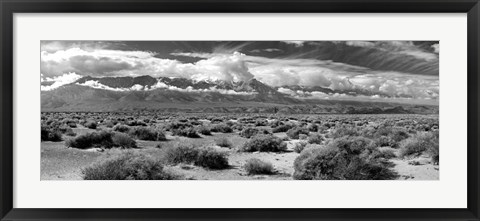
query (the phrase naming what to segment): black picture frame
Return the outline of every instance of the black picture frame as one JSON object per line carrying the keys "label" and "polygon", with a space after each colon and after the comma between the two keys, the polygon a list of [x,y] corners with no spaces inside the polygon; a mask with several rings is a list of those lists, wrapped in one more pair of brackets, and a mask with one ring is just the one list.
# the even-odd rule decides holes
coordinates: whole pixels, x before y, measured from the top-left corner
{"label": "black picture frame", "polygon": [[[1,94],[0,139],[0,172],[0,214],[1,220],[142,220],[152,219],[165,220],[306,220],[326,219],[347,220],[464,220],[479,220],[479,150],[479,105],[478,101],[480,92],[479,69],[479,45],[480,5],[478,0],[335,0],[184,0],[83,0],[0,0],[1,20],[1,37],[0,46],[1,50],[0,69]],[[416,13],[468,13],[468,18],[468,188],[468,208],[464,209],[19,209],[13,208],[13,127],[13,54],[13,13],[84,13],[151,13],[155,12],[168,13],[176,12],[215,13],[221,12],[242,13],[308,13]]]}

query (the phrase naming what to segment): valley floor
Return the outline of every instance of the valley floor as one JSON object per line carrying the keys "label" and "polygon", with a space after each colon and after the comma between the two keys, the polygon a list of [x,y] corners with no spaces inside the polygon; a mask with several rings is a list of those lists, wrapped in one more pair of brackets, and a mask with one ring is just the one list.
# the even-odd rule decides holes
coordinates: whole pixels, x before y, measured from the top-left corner
{"label": "valley floor", "polygon": [[[192,165],[182,164],[174,166],[167,166],[167,170],[180,175],[185,179],[192,180],[292,180],[292,176],[294,172],[293,165],[294,161],[300,154],[293,151],[295,144],[298,140],[291,140],[287,141],[288,152],[277,153],[265,152],[257,152],[249,153],[236,151],[237,147],[241,146],[247,139],[239,136],[238,133],[223,134],[214,132],[212,136],[204,136],[201,138],[187,138],[167,135],[168,141],[137,141],[139,148],[135,150],[149,155],[156,158],[161,159],[164,153],[164,149],[177,143],[191,143],[197,145],[214,147],[219,151],[227,152],[230,168],[221,170],[209,170]],[[98,149],[93,149],[83,150],[65,147],[65,141],[60,142],[41,142],[41,180],[82,180],[82,169],[95,163],[100,162],[105,158],[111,155],[117,154],[123,150],[114,149],[102,151]],[[394,164],[393,170],[398,173],[398,180],[439,180],[439,166],[431,163],[429,158],[423,157],[415,157],[417,158],[404,159],[394,158],[389,160]],[[257,158],[272,164],[277,172],[273,175],[248,175],[242,165],[250,158]],[[215,140],[221,137],[227,137],[233,144],[233,148],[223,148],[215,145]],[[95,131],[85,128],[77,128],[73,130],[78,135]],[[275,133],[274,135],[280,137],[286,136],[286,133]],[[156,148],[159,143],[161,148]]]}

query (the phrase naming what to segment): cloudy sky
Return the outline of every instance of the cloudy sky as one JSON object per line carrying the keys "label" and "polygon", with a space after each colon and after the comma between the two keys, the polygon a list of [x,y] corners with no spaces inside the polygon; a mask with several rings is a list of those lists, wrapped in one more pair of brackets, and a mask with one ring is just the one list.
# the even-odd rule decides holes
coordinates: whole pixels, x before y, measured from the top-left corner
{"label": "cloudy sky", "polygon": [[264,83],[277,88],[283,93],[299,96],[304,92],[292,90],[286,87],[294,85],[309,87],[317,86],[331,89],[333,93],[327,94],[310,91],[308,96],[319,96],[319,98],[366,99],[432,104],[438,104],[439,88],[439,42],[427,41],[258,41],[251,42],[201,41],[41,41],[41,81],[55,81],[57,86],[72,82],[83,76],[103,77],[108,76],[131,76],[150,75],[154,77],[181,77],[199,80],[216,80],[237,81],[255,78]]}

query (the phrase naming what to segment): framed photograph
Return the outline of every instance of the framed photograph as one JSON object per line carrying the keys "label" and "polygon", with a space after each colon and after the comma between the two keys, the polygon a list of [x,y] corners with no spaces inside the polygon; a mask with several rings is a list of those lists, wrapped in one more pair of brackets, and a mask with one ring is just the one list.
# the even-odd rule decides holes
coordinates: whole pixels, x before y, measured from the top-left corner
{"label": "framed photograph", "polygon": [[1,220],[132,220],[145,219],[168,220],[301,220],[325,219],[352,220],[368,219],[403,220],[479,220],[478,108],[479,82],[479,0],[359,1],[308,1],[276,0],[254,1],[167,0],[137,1],[125,0],[63,1],[37,0],[13,1],[1,0],[1,94],[2,112],[0,120],[1,165]]}

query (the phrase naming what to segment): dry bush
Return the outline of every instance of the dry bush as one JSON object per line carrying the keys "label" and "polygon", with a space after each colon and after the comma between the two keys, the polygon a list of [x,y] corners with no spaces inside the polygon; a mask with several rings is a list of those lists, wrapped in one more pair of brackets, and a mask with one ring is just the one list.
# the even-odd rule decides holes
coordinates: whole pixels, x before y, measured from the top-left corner
{"label": "dry bush", "polygon": [[305,148],[307,144],[306,142],[297,142],[296,144],[295,142],[294,151],[297,153],[301,153]]}
{"label": "dry bush", "polygon": [[216,139],[215,140],[216,145],[222,147],[231,148],[233,144],[225,137],[220,138]]}
{"label": "dry bush", "polygon": [[161,162],[143,154],[141,154],[130,152],[126,152],[118,156],[113,157],[104,161],[90,166],[82,170],[83,179],[88,180],[166,180],[179,179],[176,175],[166,172]]}
{"label": "dry bush", "polygon": [[270,134],[270,132],[266,130],[262,129],[259,129],[251,127],[246,127],[248,128],[244,128],[239,134],[239,136],[246,138],[250,138],[258,134]]}
{"label": "dry bush", "polygon": [[289,124],[283,124],[285,125],[280,125],[276,127],[272,128],[272,132],[275,133],[286,132],[292,128],[293,128],[293,126]]}
{"label": "dry bush", "polygon": [[228,167],[228,159],[224,153],[218,152],[213,149],[209,148],[197,148],[191,145],[186,145],[180,144],[173,147],[168,148],[165,153],[165,159],[167,163],[173,164],[186,163],[190,163],[210,169],[223,169]]}
{"label": "dry bush", "polygon": [[123,133],[127,133],[129,132],[131,128],[129,126],[121,124],[117,124],[119,125],[115,125],[113,128],[113,130],[119,132]]}
{"label": "dry bush", "polygon": [[291,129],[287,131],[287,136],[292,139],[298,139],[300,138],[300,134],[304,134],[304,135],[308,136],[309,132],[309,130],[305,128],[301,127],[294,127],[296,128],[291,128]]}
{"label": "dry bush", "polygon": [[381,157],[387,159],[389,159],[397,157],[395,153],[396,153],[396,149],[389,147],[379,147],[378,150],[378,155],[375,157]]}
{"label": "dry bush", "polygon": [[311,125],[310,123],[307,127],[307,129],[311,132],[317,132],[319,128],[318,124],[312,123]]}
{"label": "dry bush", "polygon": [[134,127],[129,130],[129,135],[139,140],[156,141],[163,141],[167,140],[165,135],[163,131],[153,129],[145,127]]}
{"label": "dry bush", "polygon": [[264,152],[281,152],[286,151],[287,147],[286,143],[284,142],[279,138],[275,136],[271,135],[256,135],[256,136],[247,141],[241,148],[240,151],[247,152],[253,152],[257,151]]}
{"label": "dry bush", "polygon": [[261,160],[256,158],[252,158],[252,159],[247,160],[244,166],[244,168],[247,172],[249,175],[264,174],[268,174],[266,175],[273,174],[274,174],[274,169],[271,163],[266,162],[262,161]]}
{"label": "dry bush", "polygon": [[324,140],[323,136],[321,134],[317,133],[315,133],[311,134],[308,138],[308,143],[313,144],[321,144]]}
{"label": "dry bush", "polygon": [[91,120],[87,120],[83,125],[88,128],[91,129],[96,129],[97,127],[97,123],[95,121]]}
{"label": "dry bush", "polygon": [[434,163],[438,163],[439,155],[439,145],[438,132],[419,132],[411,137],[406,139],[401,142],[399,152],[399,157],[403,158],[409,156],[418,156],[424,153],[430,156]]}
{"label": "dry bush", "polygon": [[172,131],[172,135],[177,136],[182,136],[192,138],[200,138],[200,136],[195,129],[191,127],[188,127],[186,128],[173,129]]}
{"label": "dry bush", "polygon": [[71,147],[81,149],[85,149],[94,147],[105,148],[112,148],[114,145],[112,138],[112,133],[110,133],[105,131],[101,131],[99,132],[94,132],[83,135],[67,140],[65,144],[67,147]]}
{"label": "dry bush", "polygon": [[374,157],[378,151],[375,146],[373,141],[369,139],[361,137],[342,137],[331,142],[324,148],[307,148],[295,159],[294,166],[294,178],[305,180],[315,179],[328,180],[378,180],[395,179],[398,175],[390,169],[391,165],[385,159]]}
{"label": "dry bush", "polygon": [[211,129],[205,126],[200,126],[198,127],[197,128],[197,132],[203,135],[207,135],[208,136],[212,135],[210,130]]}
{"label": "dry bush", "polygon": [[228,133],[232,133],[233,131],[233,129],[231,127],[226,124],[220,123],[222,124],[216,124],[211,127],[211,132],[215,132]]}
{"label": "dry bush", "polygon": [[360,135],[360,131],[359,133],[358,128],[352,127],[347,127],[343,126],[335,129],[330,133],[330,137],[335,138],[333,139],[340,138],[346,136],[358,136]]}
{"label": "dry bush", "polygon": [[50,141],[57,142],[62,141],[62,135],[60,131],[50,128],[46,126],[41,126],[41,141]]}
{"label": "dry bush", "polygon": [[112,137],[112,139],[114,146],[115,146],[126,149],[131,148],[137,148],[136,142],[129,136],[125,134],[121,133],[114,133]]}
{"label": "dry bush", "polygon": [[368,136],[375,140],[378,146],[389,146],[394,148],[398,148],[399,144],[402,140],[407,139],[409,136],[408,132],[406,129],[402,128],[386,126],[384,126],[375,130],[371,136]]}
{"label": "dry bush", "polygon": [[268,121],[264,119],[258,119],[256,120],[254,125],[258,127],[259,126],[266,126],[268,125]]}
{"label": "dry bush", "polygon": [[200,150],[192,145],[180,144],[177,145],[172,147],[167,148],[164,156],[165,156],[166,163],[167,162],[171,164],[188,163],[194,163],[197,158]]}
{"label": "dry bush", "polygon": [[218,152],[211,148],[204,148],[199,151],[199,152],[197,157],[194,163],[195,165],[210,169],[215,169],[215,170],[228,168],[229,167],[228,160],[225,153]]}

